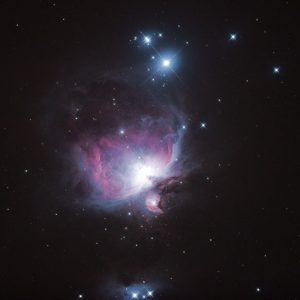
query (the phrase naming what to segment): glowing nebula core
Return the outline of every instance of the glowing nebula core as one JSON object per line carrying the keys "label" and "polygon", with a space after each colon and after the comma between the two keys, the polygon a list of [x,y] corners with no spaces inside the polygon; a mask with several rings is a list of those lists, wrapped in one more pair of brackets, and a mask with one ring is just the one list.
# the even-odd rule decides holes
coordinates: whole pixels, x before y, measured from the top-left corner
{"label": "glowing nebula core", "polygon": [[177,162],[183,133],[179,126],[174,126],[173,120],[169,118],[144,116],[127,126],[126,130],[116,131],[99,136],[83,135],[74,148],[75,160],[83,177],[87,179],[91,187],[95,190],[99,192],[99,201],[108,202],[133,198],[140,194],[145,193],[145,206],[150,211],[154,213],[159,213],[163,211],[159,208],[160,196],[154,189],[161,181],[171,176],[175,176],[179,170],[175,166]]}

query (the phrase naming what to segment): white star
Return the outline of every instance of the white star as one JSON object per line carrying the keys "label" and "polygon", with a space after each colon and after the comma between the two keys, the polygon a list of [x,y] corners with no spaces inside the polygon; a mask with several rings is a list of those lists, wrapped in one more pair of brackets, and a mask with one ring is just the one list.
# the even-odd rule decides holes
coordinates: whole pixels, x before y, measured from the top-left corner
{"label": "white star", "polygon": [[145,44],[149,45],[151,42],[151,37],[147,36],[144,36],[144,40]]}
{"label": "white star", "polygon": [[237,34],[233,33],[235,34],[230,34],[230,38],[228,38],[232,41],[235,41],[237,38]]}
{"label": "white star", "polygon": [[153,291],[148,291],[147,294],[148,296],[152,297],[153,295]]}
{"label": "white star", "polygon": [[133,294],[132,292],[132,297],[133,299],[137,299],[138,297],[138,293],[134,292]]}
{"label": "white star", "polygon": [[280,68],[278,67],[273,67],[273,73],[275,74],[279,74],[280,70]]}
{"label": "white star", "polygon": [[158,33],[158,36],[161,37],[164,35],[162,33]]}
{"label": "white star", "polygon": [[169,59],[163,59],[162,62],[162,66],[165,67],[170,67],[171,63],[171,60]]}
{"label": "white star", "polygon": [[261,288],[257,287],[256,289],[256,293],[257,291],[259,293],[261,290]]}
{"label": "white star", "polygon": [[83,298],[83,294],[80,294],[79,293],[78,298],[82,299]]}
{"label": "white star", "polygon": [[206,123],[202,122],[200,125],[201,128],[206,128]]}
{"label": "white star", "polygon": [[126,134],[125,133],[125,130],[123,129],[122,129],[118,132],[122,135]]}

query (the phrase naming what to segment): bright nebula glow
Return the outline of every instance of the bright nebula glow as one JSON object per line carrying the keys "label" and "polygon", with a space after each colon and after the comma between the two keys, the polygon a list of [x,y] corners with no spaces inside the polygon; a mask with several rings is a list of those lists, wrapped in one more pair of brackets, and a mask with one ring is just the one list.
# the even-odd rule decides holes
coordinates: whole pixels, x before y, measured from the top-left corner
{"label": "bright nebula glow", "polygon": [[152,183],[152,179],[156,177],[154,176],[159,176],[162,172],[160,165],[158,163],[156,164],[152,163],[146,164],[137,162],[133,167],[133,171],[132,177],[133,185],[141,187],[141,188],[150,186]]}
{"label": "bright nebula glow", "polygon": [[96,196],[97,203],[102,204],[133,199],[141,194],[145,201],[144,207],[154,213],[160,213],[163,211],[159,208],[160,200],[160,194],[154,191],[159,183],[170,177],[178,176],[179,171],[178,164],[178,157],[180,154],[183,133],[180,129],[180,125],[174,126],[172,118],[154,117],[147,116],[126,126],[126,135],[124,129],[119,129],[118,134],[108,133],[98,137],[82,136],[79,144],[76,145],[74,151],[74,158],[81,174]]}
{"label": "bright nebula glow", "polygon": [[158,194],[154,192],[149,192],[147,196],[146,197],[146,206],[148,209],[150,211],[154,213],[158,213],[158,214],[163,212],[159,206],[160,198],[159,194]]}

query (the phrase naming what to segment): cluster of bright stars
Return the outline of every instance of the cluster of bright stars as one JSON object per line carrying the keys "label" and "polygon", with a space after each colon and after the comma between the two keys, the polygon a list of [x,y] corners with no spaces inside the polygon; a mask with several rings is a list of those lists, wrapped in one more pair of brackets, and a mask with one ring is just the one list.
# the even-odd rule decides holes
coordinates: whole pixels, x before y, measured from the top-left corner
{"label": "cluster of bright stars", "polygon": [[138,292],[132,292],[131,297],[133,299],[145,299],[151,297],[153,297],[154,293],[153,291],[147,291],[147,293],[145,294],[140,295]]}
{"label": "cluster of bright stars", "polygon": [[[155,53],[151,56],[151,60],[157,62],[158,60],[158,65],[155,66],[157,67],[151,68],[147,68],[148,71],[152,71],[154,68],[154,70],[151,80],[153,82],[155,82],[155,77],[153,77],[156,73],[160,73],[164,77],[166,76],[165,72],[170,71],[174,73],[175,61],[176,55],[172,54],[166,55],[162,55],[154,46],[154,44],[156,44],[157,39],[162,39],[165,35],[161,32],[149,34],[145,34],[141,32],[139,36],[134,36],[133,41],[138,42],[138,47],[143,46],[151,48]],[[166,87],[166,84],[163,84],[162,87]],[[189,43],[187,42],[184,44],[188,45]]]}

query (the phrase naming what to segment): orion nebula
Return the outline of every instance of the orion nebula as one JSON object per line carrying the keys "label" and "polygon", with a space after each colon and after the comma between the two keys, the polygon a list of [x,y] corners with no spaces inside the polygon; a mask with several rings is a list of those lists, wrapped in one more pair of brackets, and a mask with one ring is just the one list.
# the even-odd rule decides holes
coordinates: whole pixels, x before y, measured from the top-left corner
{"label": "orion nebula", "polygon": [[68,148],[71,163],[69,176],[74,184],[74,189],[86,203],[97,205],[104,208],[121,206],[129,202],[154,214],[160,214],[168,208],[165,202],[167,198],[165,191],[167,186],[171,187],[182,183],[183,169],[182,149],[186,130],[186,120],[183,112],[174,103],[170,104],[167,96],[160,98],[152,95],[138,87],[132,87],[127,83],[110,78],[93,83],[86,88],[77,88],[71,92],[68,101],[72,102],[72,110],[68,112],[68,117],[63,122],[72,128],[70,134],[73,138],[69,141]]}

